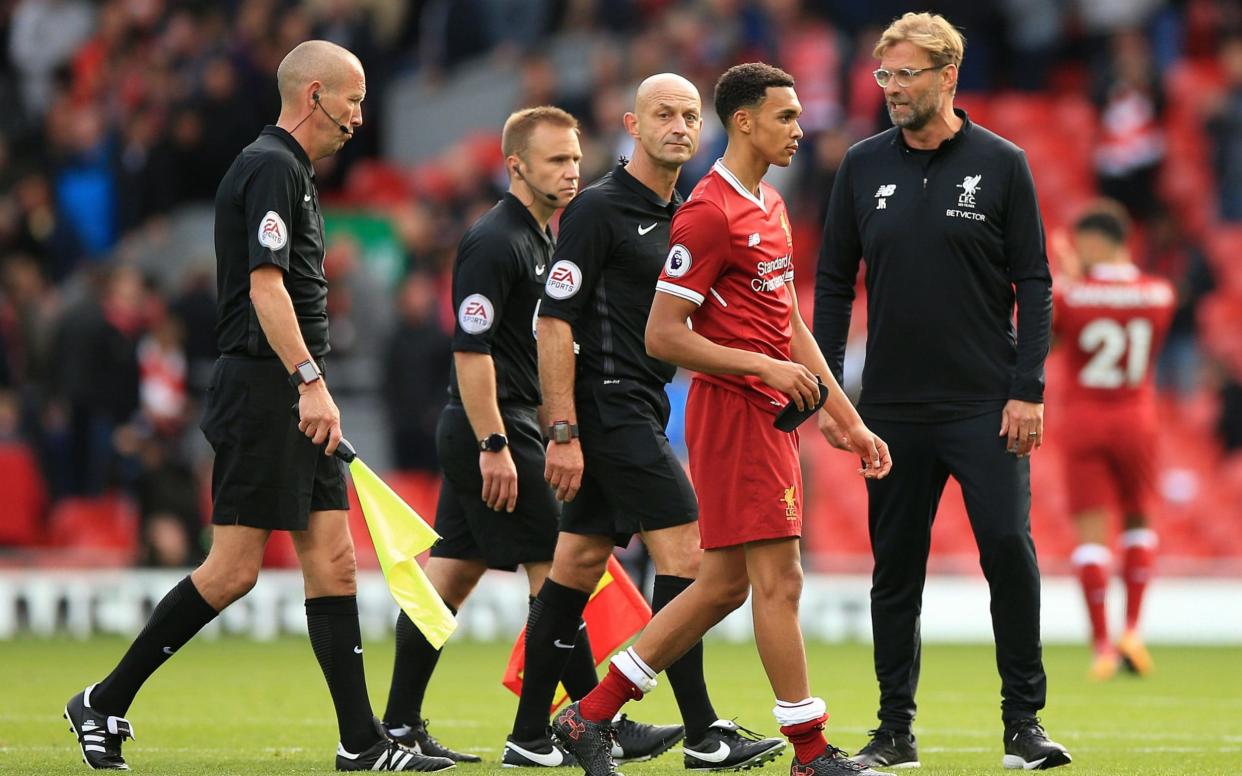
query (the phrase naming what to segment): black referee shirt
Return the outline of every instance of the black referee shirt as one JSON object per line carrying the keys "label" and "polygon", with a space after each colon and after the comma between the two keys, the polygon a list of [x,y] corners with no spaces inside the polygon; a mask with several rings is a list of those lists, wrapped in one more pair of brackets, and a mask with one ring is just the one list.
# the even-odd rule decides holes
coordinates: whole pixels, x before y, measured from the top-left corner
{"label": "black referee shirt", "polygon": [[[859,409],[872,417],[891,420],[944,419],[1000,408],[1009,398],[1042,403],[1051,318],[1051,280],[1034,184],[1023,150],[970,120],[963,110],[954,111],[964,120],[960,131],[933,151],[912,150],[896,127],[859,142],[848,151],[833,185],[819,261],[814,312],[814,333],[836,377],[840,381],[859,260],[865,256],[868,317],[868,338]],[[1012,317],[1016,300],[1018,309],[1017,331]]]}
{"label": "black referee shirt", "polygon": [[671,202],[665,202],[620,165],[577,195],[563,212],[550,278],[545,288],[539,315],[563,319],[572,325],[578,352],[576,386],[595,380],[627,378],[662,387],[673,378],[677,367],[648,356],[644,345],[645,329],[660,273],[667,256],[671,219],[683,199],[675,190]]}
{"label": "black referee shirt", "polygon": [[[452,285],[453,301],[457,311],[453,351],[491,354],[495,365],[498,401],[535,405],[541,404],[534,324],[554,245],[550,230],[542,230],[526,207],[513,194],[506,194],[503,199],[471,225],[461,239],[454,265]],[[461,396],[454,364],[451,374],[450,395],[459,401]]]}
{"label": "black referee shirt", "polygon": [[217,259],[218,312],[217,343],[220,353],[274,357],[249,296],[251,271],[265,264],[274,264],[284,270],[284,282],[291,299],[305,345],[313,357],[322,357],[329,352],[327,305],[327,282],[323,272],[324,254],[323,225],[310,158],[288,131],[269,125],[237,156],[219,185],[215,201],[214,241]]}

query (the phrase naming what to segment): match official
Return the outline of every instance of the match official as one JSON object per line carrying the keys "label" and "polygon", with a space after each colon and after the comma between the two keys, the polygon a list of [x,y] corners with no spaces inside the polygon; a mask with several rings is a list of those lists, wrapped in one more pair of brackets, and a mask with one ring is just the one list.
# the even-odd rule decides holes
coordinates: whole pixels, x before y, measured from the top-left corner
{"label": "match official", "polygon": [[[538,325],[539,368],[548,427],[547,478],[564,504],[552,568],[533,605],[527,628],[527,677],[540,671],[555,677],[566,657],[552,647],[558,639],[571,643],[590,595],[602,576],[614,546],[626,546],[638,532],[656,564],[651,608],[657,613],[694,581],[701,557],[697,502],[689,481],[666,436],[670,408],[664,387],[676,374],[676,367],[647,355],[643,336],[659,276],[667,254],[672,216],[683,200],[674,188],[681,168],[696,152],[702,121],[701,99],[692,82],[670,72],[647,78],[637,89],[634,111],[624,115],[625,129],[635,141],[633,156],[578,195],[563,213],[551,275],[545,287]],[[778,756],[786,745],[780,738],[752,739],[735,722],[717,717],[706,688],[701,641],[667,669],[685,727],[684,764],[694,770],[727,770],[757,766]],[[672,747],[677,739],[670,737],[662,745]]]}
{"label": "match official", "polygon": [[[961,34],[940,15],[906,13],[884,32],[873,52],[881,64],[874,74],[895,127],[856,144],[846,155],[832,190],[819,262],[814,319],[815,336],[840,382],[859,259],[865,255],[869,337],[858,413],[889,445],[897,466],[886,480],[868,480],[870,534],[875,562],[871,595],[875,669],[880,688],[879,727],[855,759],[873,766],[918,766],[917,747],[912,727],[920,665],[920,615],[932,521],[949,475],[960,483],[990,592],[997,663],[1002,680],[1005,768],[1047,768],[1071,762],[1066,749],[1048,739],[1035,714],[1046,704],[1046,678],[1041,656],[1039,571],[1029,525],[1031,452],[1042,443],[1044,363],[1049,347],[1051,284],[1035,190],[1025,156],[1018,147],[970,121],[952,102],[965,46]],[[834,444],[842,439],[829,417],[821,415],[821,426]],[[1012,320],[1016,298],[1018,314],[1016,334]]]}
{"label": "match official", "polygon": [[223,609],[253,588],[271,531],[289,530],[303,571],[309,636],[335,706],[340,738],[335,763],[337,770],[437,771],[455,767],[451,760],[425,756],[392,740],[375,724],[366,688],[356,598],[354,549],[348,526],[348,503],[343,463],[331,456],[341,439],[340,414],[328,390],[321,360],[329,351],[323,225],[311,162],[339,151],[361,124],[366,85],[362,65],[351,52],[326,41],[307,41],[294,48],[279,65],[277,76],[282,105],[279,119],[240,153],[219,185],[215,203],[218,304],[217,342],[220,354],[209,385],[201,427],[216,454],[213,470],[213,543],[206,561],[165,596],[116,668],[105,679],[70,698],[65,711],[91,769],[128,769],[120,749],[134,729],[123,717],[144,681]]}

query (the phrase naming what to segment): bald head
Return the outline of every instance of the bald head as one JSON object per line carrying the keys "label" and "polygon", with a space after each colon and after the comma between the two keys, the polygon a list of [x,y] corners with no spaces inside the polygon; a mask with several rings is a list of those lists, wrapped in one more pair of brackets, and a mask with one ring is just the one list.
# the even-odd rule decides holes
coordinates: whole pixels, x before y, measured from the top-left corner
{"label": "bald head", "polygon": [[362,77],[362,65],[356,56],[345,48],[324,40],[310,40],[299,44],[287,54],[278,67],[277,74],[278,87],[283,103],[290,104],[298,102],[306,85],[318,79],[329,91],[344,88]]}
{"label": "bald head", "polygon": [[690,159],[697,149],[701,125],[701,101],[697,88],[688,79],[673,73],[662,73],[647,77],[636,90],[634,110],[623,117],[627,131],[636,141],[634,161],[640,170],[650,166],[662,168],[675,176],[680,167]]}
{"label": "bald head", "polygon": [[670,102],[694,101],[700,103],[700,96],[696,87],[687,79],[675,73],[660,73],[649,77],[640,83],[635,96],[635,113],[641,115],[653,104],[661,101]]}

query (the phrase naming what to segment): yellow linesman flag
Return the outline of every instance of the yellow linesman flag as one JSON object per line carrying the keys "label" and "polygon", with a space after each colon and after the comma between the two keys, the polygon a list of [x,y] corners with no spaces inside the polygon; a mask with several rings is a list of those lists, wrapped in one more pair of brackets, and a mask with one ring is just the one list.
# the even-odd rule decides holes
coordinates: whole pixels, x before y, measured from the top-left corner
{"label": "yellow linesman flag", "polygon": [[456,628],[455,618],[425,575],[417,561],[417,556],[431,547],[441,537],[357,456],[348,463],[350,471],[381,568],[393,597],[434,648],[441,648]]}

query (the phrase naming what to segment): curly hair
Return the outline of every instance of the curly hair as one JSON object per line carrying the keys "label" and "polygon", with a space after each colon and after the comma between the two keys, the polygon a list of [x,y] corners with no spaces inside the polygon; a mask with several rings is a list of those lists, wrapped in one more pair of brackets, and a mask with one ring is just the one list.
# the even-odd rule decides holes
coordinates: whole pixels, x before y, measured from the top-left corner
{"label": "curly hair", "polygon": [[760,62],[738,64],[730,68],[722,74],[715,85],[714,102],[716,113],[727,130],[730,125],[730,118],[740,108],[752,109],[760,105],[766,97],[766,90],[770,87],[794,87],[794,78],[780,68]]}

